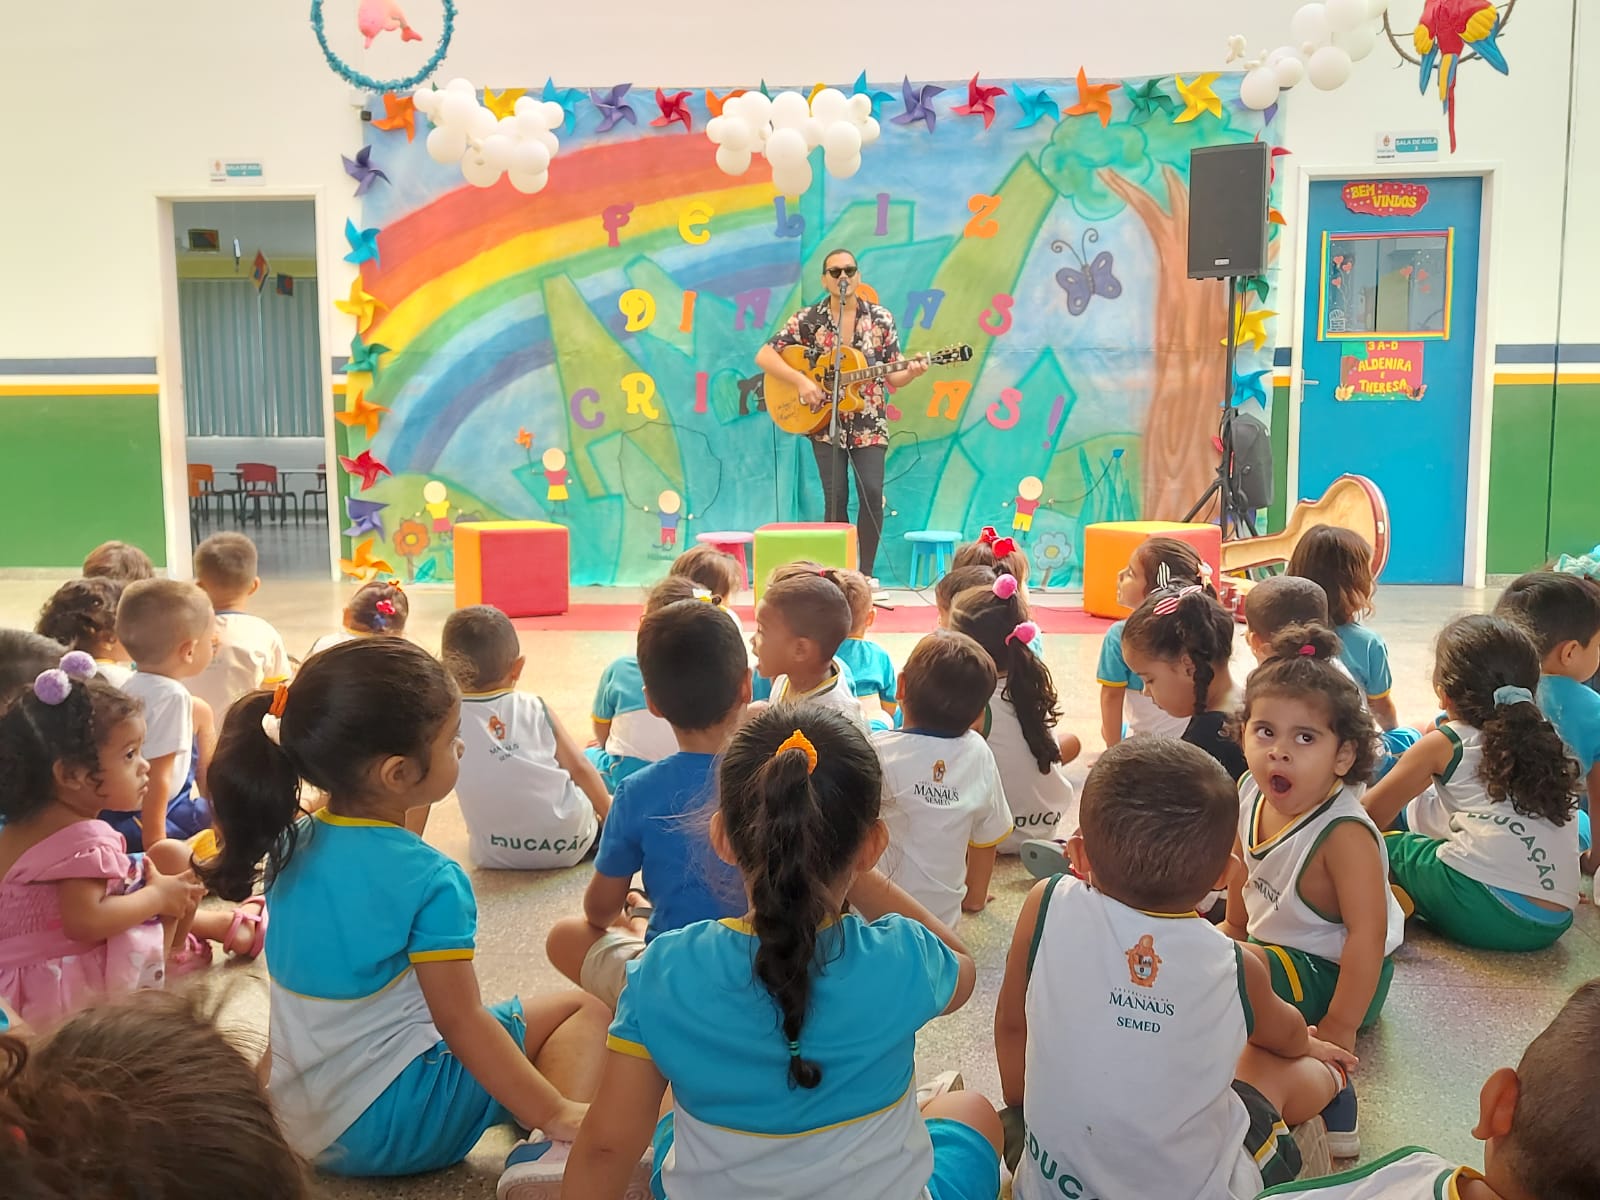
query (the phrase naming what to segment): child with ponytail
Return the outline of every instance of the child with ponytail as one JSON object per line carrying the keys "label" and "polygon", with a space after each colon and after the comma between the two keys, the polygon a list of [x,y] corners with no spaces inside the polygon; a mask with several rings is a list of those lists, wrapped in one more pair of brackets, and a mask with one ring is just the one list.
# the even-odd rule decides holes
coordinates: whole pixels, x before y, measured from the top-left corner
{"label": "child with ponytail", "polygon": [[[1029,567],[1028,555],[1013,538],[1000,536],[994,527],[985,526],[976,541],[962,544],[956,548],[952,560],[951,575],[972,567],[986,568],[996,577],[1005,573],[1013,576],[1018,581],[1018,593],[1024,605],[1031,607],[1031,597],[1028,589]],[[1028,647],[1036,654],[1043,655],[1043,634],[1037,629]],[[948,601],[940,606],[942,613],[948,611]]]}
{"label": "child with ponytail", "polygon": [[1049,839],[1076,826],[1075,793],[1062,768],[1082,750],[1077,735],[1056,732],[1060,711],[1051,671],[1028,646],[1037,632],[1015,576],[1001,574],[991,585],[968,588],[952,599],[949,628],[974,638],[996,664],[997,684],[979,728],[994,755],[1016,829],[999,847],[1002,854],[1020,854],[1024,843],[1032,839]]}
{"label": "child with ponytail", "polygon": [[[568,1163],[565,1195],[590,1200],[620,1200],[629,1170],[654,1138],[654,1196],[706,1200],[758,1195],[773,1200],[844,1196],[992,1200],[999,1190],[1000,1121],[988,1102],[973,1092],[947,1092],[918,1107],[913,1081],[914,1036],[929,1020],[960,1007],[974,990],[974,961],[955,934],[873,869],[889,836],[879,817],[881,778],[877,756],[855,721],[815,705],[762,710],[736,733],[720,767],[718,810],[709,821],[712,845],[743,877],[750,908],[744,918],[702,922],[660,935],[628,969],[599,1090]],[[673,1110],[657,1118],[670,1084]]]}
{"label": "child with ponytail", "polygon": [[1368,791],[1363,802],[1380,827],[1390,826],[1404,812],[1404,831],[1386,836],[1390,874],[1420,917],[1445,936],[1466,946],[1503,951],[1530,951],[1550,946],[1571,926],[1579,895],[1580,816],[1577,810],[1579,766],[1534,701],[1541,674],[1538,648],[1521,625],[1499,616],[1473,615],[1456,618],[1440,634],[1436,645],[1435,690],[1447,717],[1406,752],[1384,780]]}
{"label": "child with ponytail", "polygon": [[[341,1175],[403,1175],[442,1168],[461,1161],[487,1128],[507,1122],[543,1132],[524,1148],[515,1187],[500,1195],[550,1196],[560,1177],[561,1140],[574,1137],[597,1078],[607,1012],[598,1002],[575,991],[483,1006],[473,963],[477,906],[461,866],[404,828],[406,812],[444,799],[456,783],[461,747],[459,694],[443,666],[421,648],[397,636],[343,642],[308,658],[292,686],[246,695],[229,711],[210,775],[222,849],[199,869],[213,889],[228,899],[247,895],[263,858],[273,922],[266,957],[270,987],[270,1089],[290,1145],[317,1165]],[[305,784],[327,793],[327,806],[308,819],[299,806]]]}

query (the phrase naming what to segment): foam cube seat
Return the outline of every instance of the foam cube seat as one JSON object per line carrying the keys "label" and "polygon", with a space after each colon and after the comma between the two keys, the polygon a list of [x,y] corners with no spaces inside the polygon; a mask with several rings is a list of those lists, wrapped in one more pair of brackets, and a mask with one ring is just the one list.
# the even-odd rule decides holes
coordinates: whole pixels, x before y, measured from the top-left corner
{"label": "foam cube seat", "polygon": [[754,531],[754,584],[756,600],[760,599],[769,575],[774,568],[798,560],[811,560],[826,566],[855,570],[858,564],[857,529],[849,523],[803,522],[767,524]]}
{"label": "foam cube seat", "polygon": [[454,526],[455,598],[457,608],[480,604],[494,605],[512,618],[565,614],[569,607],[569,532],[566,526],[535,520],[508,520],[461,523]]}
{"label": "foam cube seat", "polygon": [[1084,594],[1083,605],[1086,612],[1099,617],[1118,619],[1128,616],[1131,610],[1117,602],[1117,578],[1142,542],[1154,537],[1167,537],[1187,543],[1212,570],[1214,578],[1220,578],[1221,530],[1216,524],[1144,521],[1094,523],[1085,527],[1083,563]]}

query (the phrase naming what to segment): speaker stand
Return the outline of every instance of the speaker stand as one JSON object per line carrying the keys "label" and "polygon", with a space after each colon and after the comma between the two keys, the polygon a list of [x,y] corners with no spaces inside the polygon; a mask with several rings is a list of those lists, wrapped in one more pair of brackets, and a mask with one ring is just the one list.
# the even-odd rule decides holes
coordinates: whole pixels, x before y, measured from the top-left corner
{"label": "speaker stand", "polygon": [[1192,522],[1215,498],[1219,505],[1219,526],[1223,541],[1236,540],[1246,535],[1257,536],[1254,513],[1246,507],[1236,483],[1234,425],[1236,411],[1232,402],[1236,377],[1238,276],[1227,276],[1227,323],[1225,341],[1225,376],[1219,439],[1222,446],[1221,460],[1213,481],[1184,517],[1184,522]]}

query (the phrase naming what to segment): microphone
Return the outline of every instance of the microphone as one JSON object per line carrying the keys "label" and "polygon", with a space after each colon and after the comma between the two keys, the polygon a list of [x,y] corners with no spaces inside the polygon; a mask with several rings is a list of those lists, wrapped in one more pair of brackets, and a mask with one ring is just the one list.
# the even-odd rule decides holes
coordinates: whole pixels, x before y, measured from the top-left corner
{"label": "microphone", "polygon": [[841,299],[849,295],[854,285],[854,277],[849,275],[840,276],[839,285],[839,294]]}

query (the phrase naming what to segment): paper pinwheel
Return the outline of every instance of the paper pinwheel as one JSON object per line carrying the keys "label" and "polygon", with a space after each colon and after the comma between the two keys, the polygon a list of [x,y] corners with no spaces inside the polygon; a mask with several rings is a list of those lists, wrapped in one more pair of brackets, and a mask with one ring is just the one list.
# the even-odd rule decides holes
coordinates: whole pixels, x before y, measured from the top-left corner
{"label": "paper pinwheel", "polygon": [[1271,373],[1270,369],[1263,369],[1245,374],[1234,374],[1234,389],[1231,399],[1231,406],[1238,407],[1248,400],[1254,400],[1264,408],[1268,406],[1263,378]]}
{"label": "paper pinwheel", "polygon": [[346,374],[370,373],[376,378],[379,371],[379,360],[381,355],[388,353],[390,348],[380,343],[365,343],[359,333],[351,341],[351,354],[346,365]]}
{"label": "paper pinwheel", "polygon": [[1261,275],[1243,277],[1239,281],[1239,290],[1241,294],[1252,293],[1257,297],[1258,302],[1263,304],[1267,301],[1269,294],[1269,285],[1265,276]]}
{"label": "paper pinwheel", "polygon": [[1211,72],[1198,76],[1191,82],[1187,82],[1180,76],[1175,77],[1176,88],[1185,105],[1184,111],[1174,118],[1174,123],[1184,123],[1194,120],[1203,112],[1208,112],[1217,117],[1222,117],[1221,102],[1212,87],[1221,73]]}
{"label": "paper pinwheel", "polygon": [[923,121],[930,133],[936,128],[936,113],[931,104],[932,98],[944,90],[941,86],[929,84],[923,85],[920,89],[913,85],[908,76],[903,78],[902,88],[903,112],[891,118],[893,124],[908,125],[919,120]]}
{"label": "paper pinwheel", "polygon": [[385,560],[371,557],[376,538],[368,538],[355,547],[353,559],[340,559],[341,571],[360,580],[364,583],[370,582],[381,574],[393,574],[393,567]]}
{"label": "paper pinwheel", "polygon": [[335,412],[335,420],[349,428],[362,427],[368,440],[372,440],[377,434],[382,414],[390,412],[389,408],[365,401],[363,392],[356,392],[350,401],[348,409],[342,412]]}
{"label": "paper pinwheel", "polygon": [[530,449],[534,439],[532,434],[524,427],[520,427],[515,440],[518,445],[525,450]]}
{"label": "paper pinwheel", "polygon": [[386,503],[360,499],[356,497],[347,497],[345,502],[348,515],[352,523],[350,527],[342,531],[344,536],[353,539],[365,533],[372,533],[381,538],[386,536],[380,511],[387,507]]}
{"label": "paper pinwheel", "polygon": [[597,133],[607,133],[622,121],[637,125],[637,114],[633,107],[626,102],[625,98],[632,83],[621,83],[605,91],[598,89],[590,89],[590,100],[602,114],[603,118],[597,129]]}
{"label": "paper pinwheel", "polygon": [[353,159],[345,156],[341,156],[345,171],[353,179],[358,182],[354,195],[358,197],[365,195],[376,181],[391,182],[384,171],[371,163],[372,146],[363,146]]}
{"label": "paper pinwheel", "polygon": [[497,120],[516,115],[514,109],[517,100],[527,94],[527,89],[515,88],[504,89],[498,94],[485,87],[483,104],[495,115]]}
{"label": "paper pinwheel", "polygon": [[976,73],[969,82],[967,104],[953,107],[952,112],[962,115],[982,116],[985,128],[990,128],[995,117],[995,108],[994,99],[1005,94],[1005,88],[984,86],[979,83],[980,76]]}
{"label": "paper pinwheel", "polygon": [[559,89],[554,85],[553,77],[548,77],[540,97],[543,101],[559,103],[566,115],[562,126],[568,134],[576,130],[577,107],[584,97],[583,91],[575,88]]}
{"label": "paper pinwheel", "polygon": [[1023,113],[1023,119],[1018,121],[1015,128],[1029,128],[1048,115],[1054,121],[1060,121],[1060,110],[1058,104],[1044,89],[1032,94],[1025,91],[1019,86],[1013,86],[1012,93]]}
{"label": "paper pinwheel", "polygon": [[392,475],[387,466],[373,457],[370,450],[364,450],[354,458],[340,456],[339,461],[347,472],[362,479],[362,491],[370,489],[375,483],[379,475]]}
{"label": "paper pinwheel", "polygon": [[733,89],[719,98],[712,89],[708,88],[705,91],[705,100],[710,116],[714,117],[721,116],[724,104],[729,100],[741,95],[745,94],[746,89]]}
{"label": "paper pinwheel", "polygon": [[1142,124],[1158,111],[1171,116],[1175,109],[1174,101],[1162,88],[1159,80],[1151,79],[1137,89],[1130,84],[1124,84],[1124,90],[1132,107],[1131,124]]}
{"label": "paper pinwheel", "polygon": [[681,123],[687,131],[692,131],[692,116],[687,107],[686,100],[692,93],[686,90],[677,92],[671,96],[666,95],[661,88],[657,88],[654,95],[661,114],[650,122],[653,127],[663,127],[675,122]]}
{"label": "paper pinwheel", "polygon": [[1078,102],[1064,111],[1069,115],[1081,116],[1092,113],[1097,114],[1103,127],[1109,126],[1112,114],[1112,102],[1109,95],[1117,85],[1113,83],[1088,84],[1085,71],[1080,65],[1077,75]]}
{"label": "paper pinwheel", "polygon": [[880,117],[882,106],[885,102],[893,99],[892,93],[870,89],[865,73],[864,69],[856,80],[851,93],[868,96],[871,104],[871,116],[876,119]]}
{"label": "paper pinwheel", "polygon": [[335,305],[338,309],[354,317],[357,324],[358,333],[367,331],[378,311],[387,307],[365,291],[359,276],[352,281],[348,297],[343,300],[336,300]]}
{"label": "paper pinwheel", "polygon": [[1234,340],[1236,345],[1242,346],[1246,340],[1251,341],[1254,350],[1261,350],[1267,342],[1268,336],[1265,326],[1267,320],[1278,315],[1275,311],[1262,309],[1246,312],[1241,309],[1238,315]]}
{"label": "paper pinwheel", "polygon": [[386,116],[373,119],[371,123],[375,128],[387,131],[404,130],[408,142],[414,140],[416,111],[412,95],[399,96],[392,93],[387,93],[382,97]]}
{"label": "paper pinwheel", "polygon": [[344,257],[344,261],[359,264],[370,261],[378,265],[380,256],[377,241],[380,230],[376,228],[358,230],[353,221],[347,218],[345,235],[352,251]]}

